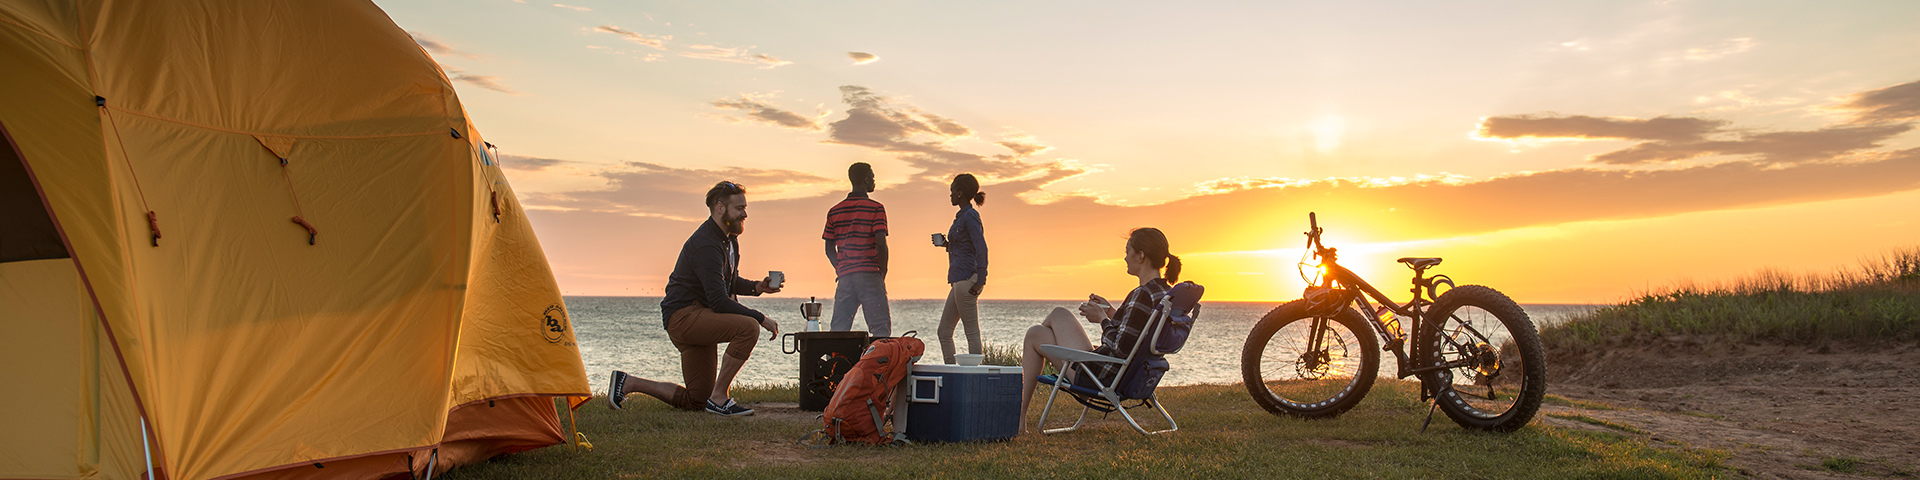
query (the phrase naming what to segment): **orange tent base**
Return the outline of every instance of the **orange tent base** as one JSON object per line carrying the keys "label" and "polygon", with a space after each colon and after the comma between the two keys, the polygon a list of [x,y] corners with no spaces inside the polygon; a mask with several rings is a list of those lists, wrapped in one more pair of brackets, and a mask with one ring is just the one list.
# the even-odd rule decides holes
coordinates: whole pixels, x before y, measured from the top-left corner
{"label": "orange tent base", "polygon": [[290,466],[274,470],[230,478],[241,480],[373,479],[403,480],[425,476],[431,462],[435,477],[455,467],[483,462],[495,457],[565,443],[565,437],[552,396],[522,396],[477,402],[456,408],[448,414],[447,432],[435,458],[432,446],[412,451],[392,452],[321,462],[316,465]]}

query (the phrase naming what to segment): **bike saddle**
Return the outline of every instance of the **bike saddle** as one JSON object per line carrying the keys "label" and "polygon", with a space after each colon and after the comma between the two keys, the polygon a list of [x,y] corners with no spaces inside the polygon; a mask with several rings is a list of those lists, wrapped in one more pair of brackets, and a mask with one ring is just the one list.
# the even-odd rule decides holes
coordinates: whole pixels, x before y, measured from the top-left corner
{"label": "bike saddle", "polygon": [[1406,257],[1397,259],[1398,262],[1407,264],[1410,267],[1416,269],[1424,269],[1439,265],[1442,261],[1442,258],[1434,257],[1429,258],[1411,257]]}

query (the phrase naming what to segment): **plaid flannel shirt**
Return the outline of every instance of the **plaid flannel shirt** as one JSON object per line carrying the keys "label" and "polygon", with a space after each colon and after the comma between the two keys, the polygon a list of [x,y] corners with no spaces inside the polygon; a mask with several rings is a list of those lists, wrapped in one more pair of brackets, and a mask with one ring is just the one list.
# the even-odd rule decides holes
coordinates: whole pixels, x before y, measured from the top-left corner
{"label": "plaid flannel shirt", "polygon": [[[1131,291],[1121,306],[1117,308],[1114,316],[1101,322],[1102,331],[1101,344],[1094,353],[1125,359],[1131,354],[1159,303],[1169,294],[1171,287],[1165,279],[1155,279]],[[1123,365],[1107,363],[1086,363],[1092,372],[1103,381],[1112,381]]]}

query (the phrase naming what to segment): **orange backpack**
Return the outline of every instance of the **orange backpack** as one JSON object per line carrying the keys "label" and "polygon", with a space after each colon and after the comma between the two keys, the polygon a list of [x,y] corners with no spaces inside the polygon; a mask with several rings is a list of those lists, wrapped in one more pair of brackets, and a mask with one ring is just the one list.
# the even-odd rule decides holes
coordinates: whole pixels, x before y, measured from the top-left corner
{"label": "orange backpack", "polygon": [[891,405],[894,389],[924,352],[924,343],[916,338],[904,337],[875,340],[861,356],[857,364],[843,377],[822,416],[824,429],[817,432],[823,440],[831,443],[862,442],[872,444],[884,444],[895,440],[895,435],[884,433],[883,422],[892,415]]}

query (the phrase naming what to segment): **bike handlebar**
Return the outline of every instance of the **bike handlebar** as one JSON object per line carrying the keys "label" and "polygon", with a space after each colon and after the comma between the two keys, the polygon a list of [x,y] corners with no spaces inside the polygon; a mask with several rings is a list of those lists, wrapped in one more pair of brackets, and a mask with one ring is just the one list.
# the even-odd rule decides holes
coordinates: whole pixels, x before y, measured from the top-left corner
{"label": "bike handlebar", "polygon": [[1317,224],[1317,216],[1315,212],[1309,212],[1310,227],[1310,231],[1305,234],[1309,237],[1308,242],[1308,248],[1313,248],[1318,242],[1321,231]]}

